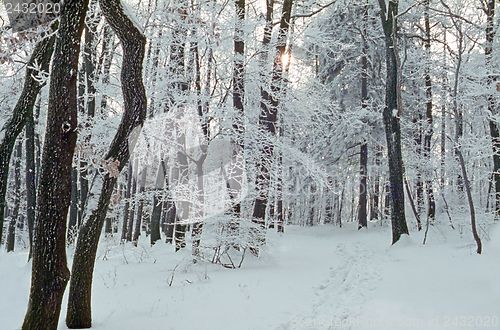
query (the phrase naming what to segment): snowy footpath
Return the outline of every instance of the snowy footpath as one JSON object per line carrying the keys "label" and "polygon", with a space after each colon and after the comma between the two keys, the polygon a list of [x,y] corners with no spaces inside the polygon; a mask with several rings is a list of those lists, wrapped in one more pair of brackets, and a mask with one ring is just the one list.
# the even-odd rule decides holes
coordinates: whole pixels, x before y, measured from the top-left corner
{"label": "snowy footpath", "polygon": [[[189,252],[175,253],[163,243],[150,248],[145,239],[137,248],[118,244],[112,239],[107,239],[101,243],[94,279],[93,304],[94,329],[118,330],[129,329],[221,330],[274,329],[347,329],[422,330],[433,329],[466,330],[500,329],[500,228],[494,229],[490,241],[485,242],[485,253],[479,256],[474,253],[474,246],[467,232],[460,235],[458,230],[431,227],[428,244],[422,247],[422,233],[414,233],[394,246],[390,246],[390,229],[374,227],[359,233],[354,227],[336,228],[325,226],[310,228],[290,226],[285,235],[269,234],[267,251],[259,259],[246,256],[241,269],[234,270],[207,263],[192,264]],[[19,329],[26,309],[29,290],[30,266],[26,262],[26,252],[0,253],[0,330]],[[61,314],[60,329],[65,329],[66,296]]]}

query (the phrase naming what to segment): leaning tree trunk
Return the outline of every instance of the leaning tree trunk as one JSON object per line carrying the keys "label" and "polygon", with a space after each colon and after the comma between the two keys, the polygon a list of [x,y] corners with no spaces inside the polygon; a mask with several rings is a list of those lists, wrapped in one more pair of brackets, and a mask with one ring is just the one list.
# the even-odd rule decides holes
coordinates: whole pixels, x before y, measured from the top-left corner
{"label": "leaning tree trunk", "polygon": [[71,193],[71,179],[72,161],[76,144],[77,134],[77,78],[80,41],[89,0],[66,0],[60,18],[52,70],[51,74],[47,118],[47,126],[45,135],[40,176],[38,184],[38,203],[36,209],[31,287],[28,307],[22,328],[24,330],[57,329],[62,299],[70,275],[67,267],[66,252],[66,222]]}
{"label": "leaning tree trunk", "polygon": [[53,51],[55,36],[52,35],[43,39],[37,44],[27,65],[25,80],[22,92],[14,108],[12,116],[1,130],[4,134],[3,138],[0,142],[0,232],[0,239],[2,236],[2,232],[4,219],[5,201],[6,194],[10,159],[16,139],[21,132],[26,123],[26,119],[33,116],[33,108],[39,93],[44,84],[34,78],[37,74],[34,68],[36,62],[45,73],[49,70],[49,66]]}
{"label": "leaning tree trunk", "polygon": [[403,173],[403,164],[401,146],[401,129],[400,124],[401,106],[398,99],[399,89],[398,78],[398,62],[396,46],[397,30],[398,0],[390,0],[387,7],[385,0],[379,0],[381,10],[380,13],[385,36],[386,52],[386,61],[387,71],[385,105],[383,112],[383,117],[386,134],[388,154],[389,171],[391,220],[392,228],[392,244],[396,243],[402,234],[409,234],[405,216],[404,202]]}
{"label": "leaning tree trunk", "polygon": [[121,80],[124,102],[124,113],[117,132],[111,144],[109,151],[105,158],[105,162],[108,166],[108,173],[105,174],[97,207],[92,211],[87,221],[83,223],[78,237],[72,270],[73,275],[71,279],[66,323],[69,328],[91,328],[91,300],[93,269],[99,240],[112,194],[119,174],[130,158],[129,139],[133,131],[141,127],[145,119],[147,106],[145,90],[142,77],[143,64],[146,40],[144,36],[127,16],[119,0],[100,0],[101,9],[108,23],[113,29],[122,43],[123,53],[123,59],[121,73]]}

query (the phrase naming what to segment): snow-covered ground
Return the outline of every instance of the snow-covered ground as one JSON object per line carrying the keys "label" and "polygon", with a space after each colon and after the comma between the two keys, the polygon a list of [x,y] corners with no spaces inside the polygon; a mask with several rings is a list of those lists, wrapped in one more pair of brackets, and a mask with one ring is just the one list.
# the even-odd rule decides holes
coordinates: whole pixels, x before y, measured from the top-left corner
{"label": "snow-covered ground", "polygon": [[[422,247],[422,233],[414,233],[394,246],[390,246],[390,228],[375,227],[359,232],[351,225],[341,229],[327,226],[309,228],[289,226],[285,235],[269,234],[267,251],[258,259],[247,256],[241,269],[232,270],[205,263],[192,264],[189,252],[175,254],[168,245],[158,244],[151,248],[145,239],[137,248],[117,244],[112,238],[102,242],[94,278],[93,305],[94,328],[110,330],[137,329],[215,330],[264,329],[377,329],[392,330],[415,329],[419,330],[436,329],[464,330],[500,329],[500,229],[496,228],[490,241],[485,242],[484,255],[476,255],[469,233],[442,227],[430,227],[428,244]],[[20,329],[27,304],[30,274],[25,251],[8,254],[0,252],[0,329]],[[60,329],[66,329],[64,322],[66,297],[61,314]]]}

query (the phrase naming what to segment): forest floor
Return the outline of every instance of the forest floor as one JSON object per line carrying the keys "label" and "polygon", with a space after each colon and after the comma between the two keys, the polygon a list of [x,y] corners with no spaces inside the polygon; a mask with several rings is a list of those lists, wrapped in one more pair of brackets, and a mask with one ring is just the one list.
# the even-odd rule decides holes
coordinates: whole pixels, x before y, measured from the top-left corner
{"label": "forest floor", "polygon": [[[204,262],[193,264],[189,252],[175,253],[163,243],[150,247],[145,237],[138,247],[117,244],[114,238],[106,238],[101,244],[94,277],[93,306],[94,329],[118,330],[129,329],[221,330],[272,329],[345,329],[424,330],[435,329],[466,330],[500,329],[500,225],[492,229],[491,239],[485,242],[485,254],[477,256],[470,232],[465,226],[452,230],[447,227],[430,227],[427,245],[421,245],[423,233],[414,232],[394,246],[390,246],[390,228],[374,226],[369,229],[358,232],[353,224],[340,229],[325,225],[310,228],[289,226],[285,235],[269,233],[267,250],[259,259],[246,256],[241,269],[230,269]],[[9,254],[0,252],[0,329],[20,329],[27,304],[31,268],[26,262],[27,252],[21,251]],[[66,329],[64,322],[66,299],[65,295],[59,329]]]}

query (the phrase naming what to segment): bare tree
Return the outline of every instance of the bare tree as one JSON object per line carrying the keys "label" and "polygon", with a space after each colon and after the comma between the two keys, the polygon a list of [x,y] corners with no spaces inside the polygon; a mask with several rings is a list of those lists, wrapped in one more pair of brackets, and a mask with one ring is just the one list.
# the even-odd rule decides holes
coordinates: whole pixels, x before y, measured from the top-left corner
{"label": "bare tree", "polygon": [[105,162],[108,166],[108,173],[105,174],[97,206],[82,226],[78,238],[72,270],[73,275],[71,279],[66,323],[69,328],[91,328],[91,304],[92,278],[99,239],[101,234],[111,197],[119,174],[129,159],[131,151],[129,147],[129,137],[134,130],[141,127],[145,119],[147,107],[145,89],[142,78],[146,41],[145,37],[125,13],[120,0],[100,0],[101,9],[108,23],[112,28],[122,43],[123,53],[123,60],[121,72],[121,83],[124,101],[124,111],[121,122],[105,158]]}
{"label": "bare tree", "polygon": [[392,226],[392,240],[393,244],[397,242],[402,234],[409,234],[405,216],[404,202],[403,173],[403,164],[401,148],[401,129],[400,125],[401,105],[398,95],[400,95],[398,54],[396,48],[397,32],[398,0],[390,0],[387,6],[385,0],[379,0],[381,20],[385,36],[386,54],[386,68],[387,72],[386,87],[385,106],[383,112],[383,117],[386,135],[388,154],[389,172],[391,220]]}
{"label": "bare tree", "polygon": [[22,92],[14,108],[12,116],[0,131],[4,131],[4,136],[0,143],[0,238],[2,237],[2,233],[4,218],[4,214],[6,203],[5,198],[7,190],[7,185],[10,159],[17,137],[22,131],[28,118],[33,116],[33,110],[38,94],[45,83],[35,78],[38,74],[34,64],[37,63],[44,72],[48,72],[49,66],[53,51],[55,36],[47,36],[38,42],[33,51],[33,53],[27,65],[25,80]]}
{"label": "bare tree", "polygon": [[29,302],[22,329],[26,330],[49,329],[57,329],[62,299],[70,274],[67,267],[66,252],[66,219],[70,202],[72,161],[77,137],[77,85],[78,61],[80,50],[80,40],[84,24],[84,20],[88,5],[88,0],[67,0],[62,9],[54,54],[54,66],[51,73],[47,122],[38,189],[38,203],[36,209],[36,221],[34,229],[34,242],[31,286]]}

